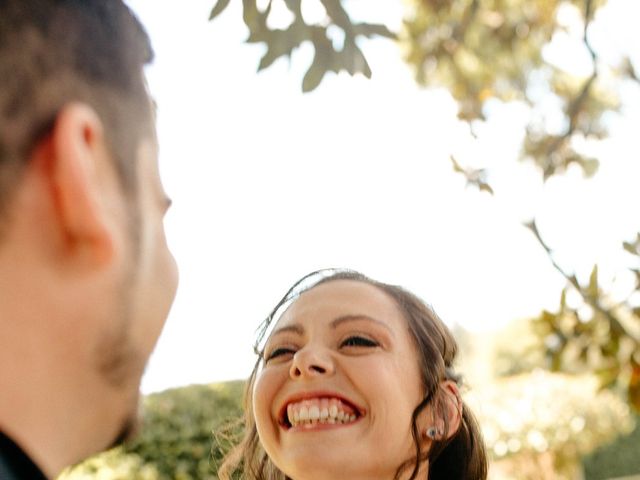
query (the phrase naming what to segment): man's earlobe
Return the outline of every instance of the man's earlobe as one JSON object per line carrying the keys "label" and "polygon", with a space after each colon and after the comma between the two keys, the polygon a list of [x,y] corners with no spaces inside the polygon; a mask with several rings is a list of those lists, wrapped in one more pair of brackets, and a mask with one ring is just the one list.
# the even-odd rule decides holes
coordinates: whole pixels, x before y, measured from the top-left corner
{"label": "man's earlobe", "polygon": [[63,236],[65,246],[70,254],[83,255],[82,261],[103,263],[109,261],[113,253],[114,247],[111,227],[102,197],[104,186],[104,179],[100,177],[99,169],[104,168],[106,152],[103,124],[96,112],[88,105],[77,103],[71,103],[62,108],[57,117],[50,139],[50,146],[47,160],[57,223]]}

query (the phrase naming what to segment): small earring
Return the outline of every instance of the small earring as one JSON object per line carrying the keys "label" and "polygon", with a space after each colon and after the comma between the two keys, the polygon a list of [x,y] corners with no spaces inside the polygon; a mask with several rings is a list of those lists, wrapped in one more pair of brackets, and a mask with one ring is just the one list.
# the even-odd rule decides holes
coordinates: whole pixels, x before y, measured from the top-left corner
{"label": "small earring", "polygon": [[437,437],[438,436],[442,434],[442,432],[438,429],[435,427],[430,427],[426,430],[426,434],[428,438],[432,439],[436,439]]}

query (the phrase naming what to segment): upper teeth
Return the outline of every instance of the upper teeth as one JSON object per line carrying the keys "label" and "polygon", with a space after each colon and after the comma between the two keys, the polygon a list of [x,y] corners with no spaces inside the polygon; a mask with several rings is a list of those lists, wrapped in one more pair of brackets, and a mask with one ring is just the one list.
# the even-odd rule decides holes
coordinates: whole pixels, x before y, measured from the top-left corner
{"label": "upper teeth", "polygon": [[317,398],[304,400],[300,402],[290,403],[287,407],[287,417],[291,426],[306,425],[313,425],[319,423],[327,424],[348,423],[355,421],[357,417],[355,412],[350,406],[346,405],[336,398]]}

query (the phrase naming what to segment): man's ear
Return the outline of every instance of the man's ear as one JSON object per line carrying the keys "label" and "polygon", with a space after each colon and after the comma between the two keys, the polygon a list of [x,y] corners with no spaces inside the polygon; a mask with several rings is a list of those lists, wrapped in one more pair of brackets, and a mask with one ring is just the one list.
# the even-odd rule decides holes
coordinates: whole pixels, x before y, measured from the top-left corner
{"label": "man's ear", "polygon": [[87,105],[79,103],[71,103],[62,108],[57,117],[51,134],[47,157],[48,174],[55,208],[56,221],[63,236],[66,253],[80,256],[76,258],[84,262],[103,264],[113,256],[114,242],[110,225],[110,221],[100,197],[105,194],[105,180],[100,178],[100,170],[104,168],[104,163],[108,158],[102,121],[94,110]]}

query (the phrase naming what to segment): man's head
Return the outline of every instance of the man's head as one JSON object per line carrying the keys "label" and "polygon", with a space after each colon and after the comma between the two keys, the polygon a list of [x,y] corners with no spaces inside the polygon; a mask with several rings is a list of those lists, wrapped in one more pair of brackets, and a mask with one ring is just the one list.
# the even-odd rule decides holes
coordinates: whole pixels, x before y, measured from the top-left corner
{"label": "man's head", "polygon": [[147,35],[137,20],[120,0],[29,0],[0,0],[0,211],[5,211],[13,189],[29,158],[30,153],[41,137],[50,131],[61,109],[71,101],[83,102],[92,107],[104,123],[106,140],[121,182],[126,192],[135,191],[135,162],[131,161],[140,138],[153,132],[152,113],[141,68],[152,60],[153,54]]}
{"label": "man's head", "polygon": [[0,428],[16,439],[51,476],[63,467],[126,436],[136,418],[139,383],[147,360],[160,333],[175,294],[177,279],[175,264],[164,238],[163,217],[169,203],[159,180],[153,106],[146,89],[142,68],[153,57],[147,35],[128,8],[119,0],[0,0],[0,390],[15,394],[0,398]]}

